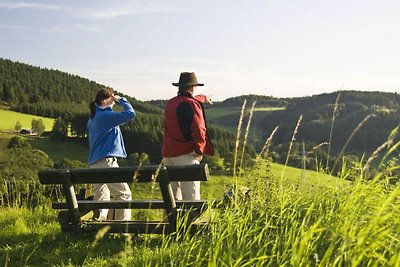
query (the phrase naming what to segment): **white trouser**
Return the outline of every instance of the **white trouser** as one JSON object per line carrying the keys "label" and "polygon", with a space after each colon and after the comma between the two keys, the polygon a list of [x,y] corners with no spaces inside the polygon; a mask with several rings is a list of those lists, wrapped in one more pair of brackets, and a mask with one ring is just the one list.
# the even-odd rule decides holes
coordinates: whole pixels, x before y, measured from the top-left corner
{"label": "white trouser", "polygon": [[[94,192],[94,200],[106,201],[110,201],[110,192],[115,198],[115,200],[130,200],[132,199],[131,195],[131,191],[127,183],[113,183],[101,184],[97,183],[93,184]],[[99,161],[89,166],[91,168],[96,168],[119,167],[118,163],[116,158],[112,157],[113,158],[107,158]],[[115,212],[115,220],[131,220],[131,209],[117,209]],[[100,209],[99,211],[100,213],[99,218],[103,218],[103,219],[107,218],[108,213],[108,209]]]}
{"label": "white trouser", "polygon": [[[188,182],[171,182],[172,191],[176,200],[200,200],[200,181],[192,181]],[[167,157],[163,158],[163,162],[165,166],[178,165],[183,165],[200,164],[199,160],[197,160],[195,155],[192,153],[187,154],[175,157]]]}

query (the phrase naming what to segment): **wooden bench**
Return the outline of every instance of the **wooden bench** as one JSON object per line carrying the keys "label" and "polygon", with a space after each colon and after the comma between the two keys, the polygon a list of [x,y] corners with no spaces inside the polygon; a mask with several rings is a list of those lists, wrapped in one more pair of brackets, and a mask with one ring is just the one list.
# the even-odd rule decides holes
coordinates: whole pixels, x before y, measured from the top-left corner
{"label": "wooden bench", "polygon": [[[207,164],[197,164],[199,165],[176,166],[159,166],[155,165],[147,166],[139,166],[112,168],[99,168],[48,170],[38,172],[40,182],[45,185],[61,185],[65,196],[66,202],[57,202],[52,204],[53,209],[65,210],[59,213],[59,218],[63,231],[75,232],[86,231],[96,231],[108,225],[110,233],[171,233],[177,230],[178,209],[203,209],[207,202],[203,200],[197,201],[175,201],[173,195],[170,183],[172,181],[207,181],[209,177],[209,172]],[[130,184],[134,182],[145,183],[154,182],[158,182],[161,193],[162,199],[121,201],[104,201],[82,200],[78,199],[73,185],[82,184],[105,183],[118,183],[120,182],[126,182]],[[81,219],[81,215],[88,211],[95,210],[100,208],[115,209],[165,209],[169,221],[122,221],[108,220],[104,221],[86,220]],[[192,226],[196,229],[196,224]]]}

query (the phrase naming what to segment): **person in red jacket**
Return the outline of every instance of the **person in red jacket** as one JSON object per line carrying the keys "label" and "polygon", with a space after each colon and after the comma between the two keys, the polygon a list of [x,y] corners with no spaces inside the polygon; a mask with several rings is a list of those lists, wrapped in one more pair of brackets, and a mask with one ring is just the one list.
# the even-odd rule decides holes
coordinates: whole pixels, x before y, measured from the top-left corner
{"label": "person in red jacket", "polygon": [[[163,165],[180,165],[199,164],[204,155],[214,155],[214,149],[207,131],[205,115],[203,103],[207,102],[212,104],[210,97],[203,95],[194,96],[194,91],[197,86],[205,85],[197,82],[196,75],[192,72],[181,72],[178,83],[172,83],[173,86],[179,87],[177,96],[169,100],[165,108],[164,117],[164,134],[162,148]],[[171,186],[176,200],[200,200],[200,181],[192,182],[171,182]]]}

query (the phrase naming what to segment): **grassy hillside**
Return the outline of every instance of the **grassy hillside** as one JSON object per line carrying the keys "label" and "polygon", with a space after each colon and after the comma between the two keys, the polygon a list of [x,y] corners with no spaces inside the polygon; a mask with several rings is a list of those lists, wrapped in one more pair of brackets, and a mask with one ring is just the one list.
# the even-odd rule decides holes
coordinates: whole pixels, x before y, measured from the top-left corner
{"label": "grassy hillside", "polygon": [[[207,121],[210,125],[214,125],[218,127],[222,127],[236,134],[238,122],[240,117],[241,111],[241,107],[213,107],[205,110],[206,114]],[[271,114],[281,111],[285,109],[284,107],[256,107],[254,110],[250,131],[248,137],[248,144],[252,144],[256,150],[260,150],[265,141],[264,139],[265,133],[262,128],[257,125],[262,123],[261,119]],[[250,105],[249,102],[245,111],[244,118],[242,124],[242,133],[244,133],[244,130],[247,125],[250,112]]]}
{"label": "grassy hillside", "polygon": [[26,138],[29,142],[34,148],[39,149],[43,151],[55,162],[61,160],[65,158],[73,160],[78,160],[84,163],[88,162],[87,161],[88,155],[88,145],[85,143],[79,143],[72,140],[73,139],[62,141],[56,141],[49,138]]}
{"label": "grassy hillside", "polygon": [[45,130],[50,132],[53,126],[54,120],[53,118],[49,118],[33,115],[21,113],[3,109],[0,109],[0,131],[13,131],[17,121],[21,123],[23,129],[31,129],[31,125],[32,119],[42,119],[45,126]]}
{"label": "grassy hillside", "polygon": [[[221,122],[226,118],[232,116],[236,118],[239,118],[241,111],[241,107],[216,107],[214,108],[212,107],[205,110],[207,119],[210,123],[212,123],[219,124],[215,121],[217,121],[221,120]],[[282,107],[261,107],[257,108],[257,106],[254,110],[255,113],[269,112],[276,111],[284,110],[286,108]],[[245,109],[246,114],[249,114],[250,110],[248,107],[247,109]]]}
{"label": "grassy hillside", "polygon": [[[74,235],[62,233],[57,223],[57,214],[45,204],[33,210],[23,207],[0,208],[0,262],[7,266],[357,266],[399,266],[400,260],[399,230],[400,224],[400,187],[395,185],[388,187],[385,181],[377,179],[366,183],[363,177],[354,177],[356,182],[348,186],[323,187],[319,190],[311,190],[312,186],[299,186],[298,182],[292,183],[288,182],[292,177],[290,167],[284,173],[288,176],[287,183],[281,184],[275,176],[251,173],[245,175],[253,184],[251,195],[244,197],[240,195],[235,203],[209,211],[211,222],[208,229],[193,236],[184,231],[169,235],[120,235],[84,234]],[[232,184],[232,178],[215,176],[211,182]],[[209,196],[208,187],[203,187],[203,191]],[[321,184],[326,179],[320,175]],[[272,173],[276,166],[272,166]]]}
{"label": "grassy hillside", "polygon": [[[45,131],[51,131],[54,123],[54,119],[16,112],[5,109],[0,109],[0,152],[7,147],[11,138],[16,135],[13,133],[17,120],[21,123],[23,129],[31,129],[31,123],[33,119],[42,119],[45,126]],[[38,138],[29,138],[29,140],[38,140]],[[59,154],[55,150],[54,155]],[[29,137],[20,136],[23,138],[27,138]],[[37,148],[39,147],[34,147]]]}
{"label": "grassy hillside", "polygon": [[[69,141],[56,141],[49,138],[41,138],[28,136],[18,135],[29,142],[34,148],[42,150],[55,162],[65,158],[87,162],[88,148],[87,143],[78,143],[71,140]],[[0,131],[4,131],[0,135],[0,151],[6,148],[11,138],[16,135],[12,132],[17,121],[21,123],[23,129],[30,129],[32,119],[42,119],[47,131],[51,131],[55,119],[10,111],[11,110],[0,109]]]}

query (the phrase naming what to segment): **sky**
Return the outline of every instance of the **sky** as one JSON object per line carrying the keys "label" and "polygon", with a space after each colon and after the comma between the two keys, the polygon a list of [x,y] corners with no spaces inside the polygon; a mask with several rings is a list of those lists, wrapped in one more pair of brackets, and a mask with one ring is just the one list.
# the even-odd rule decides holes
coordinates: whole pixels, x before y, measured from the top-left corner
{"label": "sky", "polygon": [[196,92],[211,96],[213,100],[221,101],[230,97],[251,94],[266,95],[276,97],[291,97],[306,96],[343,90],[400,92],[400,1],[396,0],[228,0],[71,0],[23,0],[0,0],[0,57],[44,68],[60,70],[89,79],[140,100],[167,99],[176,95],[177,89],[170,84],[178,81],[180,72],[188,71],[196,73],[199,82],[204,83],[205,87],[197,87]]}

